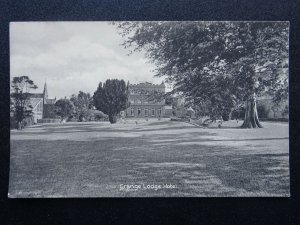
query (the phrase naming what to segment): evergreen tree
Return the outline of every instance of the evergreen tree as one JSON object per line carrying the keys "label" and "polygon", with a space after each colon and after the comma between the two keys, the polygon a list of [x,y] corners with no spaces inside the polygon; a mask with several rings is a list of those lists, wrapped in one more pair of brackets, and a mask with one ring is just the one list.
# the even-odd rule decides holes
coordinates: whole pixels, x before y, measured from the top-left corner
{"label": "evergreen tree", "polygon": [[95,107],[109,116],[109,121],[112,123],[116,123],[117,119],[117,115],[123,110],[124,110],[129,107],[128,98],[128,84],[127,86],[124,80],[112,79],[108,79],[103,85],[101,81],[96,91],[93,96],[94,104]]}

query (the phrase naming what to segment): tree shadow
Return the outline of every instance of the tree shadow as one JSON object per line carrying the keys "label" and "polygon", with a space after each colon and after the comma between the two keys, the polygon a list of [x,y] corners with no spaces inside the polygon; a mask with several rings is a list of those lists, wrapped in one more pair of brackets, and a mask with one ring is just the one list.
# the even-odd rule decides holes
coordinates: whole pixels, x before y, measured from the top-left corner
{"label": "tree shadow", "polygon": [[[162,183],[169,182],[179,184],[179,195],[190,196],[204,195],[209,196],[225,196],[228,189],[233,196],[241,195],[241,190],[255,195],[255,193],[284,194],[289,193],[288,161],[281,159],[289,155],[280,153],[257,154],[243,153],[235,147],[212,145],[212,146],[188,144],[184,146],[176,145],[181,142],[188,142],[200,136],[214,135],[204,131],[202,132],[190,132],[182,134],[163,134],[143,135],[139,138],[129,137],[116,137],[86,141],[58,140],[37,140],[13,141],[11,147],[12,152],[10,193],[26,189],[30,193],[35,190],[38,196],[52,193],[65,195],[82,196],[82,188],[85,187],[85,191],[92,193],[90,197],[105,196],[117,196],[121,193],[117,190],[92,189],[83,185],[87,184],[91,186],[126,183],[136,183],[147,182]],[[203,140],[197,140],[197,142],[206,141],[236,141],[238,140],[212,140],[207,138]],[[267,139],[241,139],[238,141],[262,140]],[[162,140],[155,145],[150,140]],[[168,138],[175,140],[167,142],[163,140]],[[233,153],[232,149],[236,149],[240,154]],[[191,164],[187,167],[182,164]],[[151,192],[149,196],[156,194]],[[88,132],[96,131],[92,129]],[[169,163],[167,167],[164,163]],[[200,167],[195,165],[205,165]]]}
{"label": "tree shadow", "polygon": [[231,127],[229,126],[222,126],[220,127],[206,127],[206,129],[215,129],[222,130],[225,129],[223,130],[228,129],[245,129],[240,126]]}

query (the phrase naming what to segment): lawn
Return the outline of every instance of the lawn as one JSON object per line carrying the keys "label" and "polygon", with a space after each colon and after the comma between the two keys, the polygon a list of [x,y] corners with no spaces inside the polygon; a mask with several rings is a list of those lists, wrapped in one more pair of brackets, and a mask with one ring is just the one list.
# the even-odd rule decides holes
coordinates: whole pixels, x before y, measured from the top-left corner
{"label": "lawn", "polygon": [[201,128],[187,123],[163,120],[139,120],[137,124],[133,121],[111,124],[104,122],[69,123],[63,124],[48,124],[27,128],[21,131],[11,130],[11,151],[9,197],[127,197],[136,196],[140,197],[157,196],[183,197],[204,196],[289,196],[289,158],[288,123],[263,122],[264,129],[240,129],[231,125],[238,126],[241,122],[231,124],[229,128],[225,123],[223,128]]}

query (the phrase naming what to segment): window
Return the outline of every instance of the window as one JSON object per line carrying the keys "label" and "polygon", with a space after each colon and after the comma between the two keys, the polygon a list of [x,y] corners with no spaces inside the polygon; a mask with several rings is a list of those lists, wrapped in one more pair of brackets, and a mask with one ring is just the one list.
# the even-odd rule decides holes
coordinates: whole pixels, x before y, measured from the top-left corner
{"label": "window", "polygon": [[137,104],[141,104],[141,100],[137,100]]}
{"label": "window", "polygon": [[146,108],[144,109],[145,115],[146,116],[148,116],[148,109]]}
{"label": "window", "polygon": [[131,116],[134,116],[134,108],[131,108]]}
{"label": "window", "polygon": [[130,100],[130,103],[133,104],[134,104],[134,100]]}
{"label": "window", "polygon": [[142,109],[138,108],[138,116],[142,115],[141,114],[141,110]]}
{"label": "window", "polygon": [[153,113],[150,115],[155,116],[155,111],[153,107],[151,111]]}

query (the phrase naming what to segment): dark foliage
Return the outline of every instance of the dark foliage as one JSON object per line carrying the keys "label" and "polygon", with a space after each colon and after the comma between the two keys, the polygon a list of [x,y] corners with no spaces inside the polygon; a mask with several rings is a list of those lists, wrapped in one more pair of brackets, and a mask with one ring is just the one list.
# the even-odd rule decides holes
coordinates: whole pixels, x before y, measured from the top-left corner
{"label": "dark foliage", "polygon": [[77,117],[79,121],[83,121],[85,119],[89,119],[90,116],[91,118],[91,110],[93,106],[93,99],[90,95],[89,93],[85,93],[81,91],[79,91],[78,95],[72,95],[70,99],[74,105],[75,111],[74,117],[75,116]]}
{"label": "dark foliage", "polygon": [[50,118],[52,119],[57,118],[57,113],[58,109],[57,106],[56,106],[52,104],[44,104],[43,114],[43,118]]}
{"label": "dark foliage", "polygon": [[96,108],[109,116],[109,121],[114,124],[117,120],[117,116],[121,111],[126,109],[129,105],[128,100],[128,84],[127,86],[124,80],[113,79],[109,79],[104,83],[100,82],[98,87],[96,91],[93,96],[94,104]]}
{"label": "dark foliage", "polygon": [[124,44],[125,49],[131,47],[135,51],[146,50],[146,55],[157,67],[157,76],[165,76],[167,81],[175,85],[173,92],[182,93],[190,103],[192,107],[205,108],[205,113],[212,117],[221,116],[242,104],[244,102],[246,106],[244,127],[261,127],[256,113],[256,95],[268,94],[274,96],[273,101],[280,101],[287,97],[288,79],[288,35],[289,25],[285,22],[123,22],[118,24],[122,36],[126,38]]}
{"label": "dark foliage", "polygon": [[13,79],[11,83],[11,92],[10,111],[13,113],[18,129],[22,129],[24,127],[24,123],[23,121],[28,117],[32,117],[32,107],[30,104],[30,90],[35,89],[37,89],[37,87],[31,79],[27,76],[22,76],[18,77],[13,77]]}
{"label": "dark foliage", "polygon": [[55,103],[56,109],[56,114],[61,117],[62,121],[64,119],[70,118],[68,117],[73,116],[74,112],[74,104],[68,99],[60,99]]}

